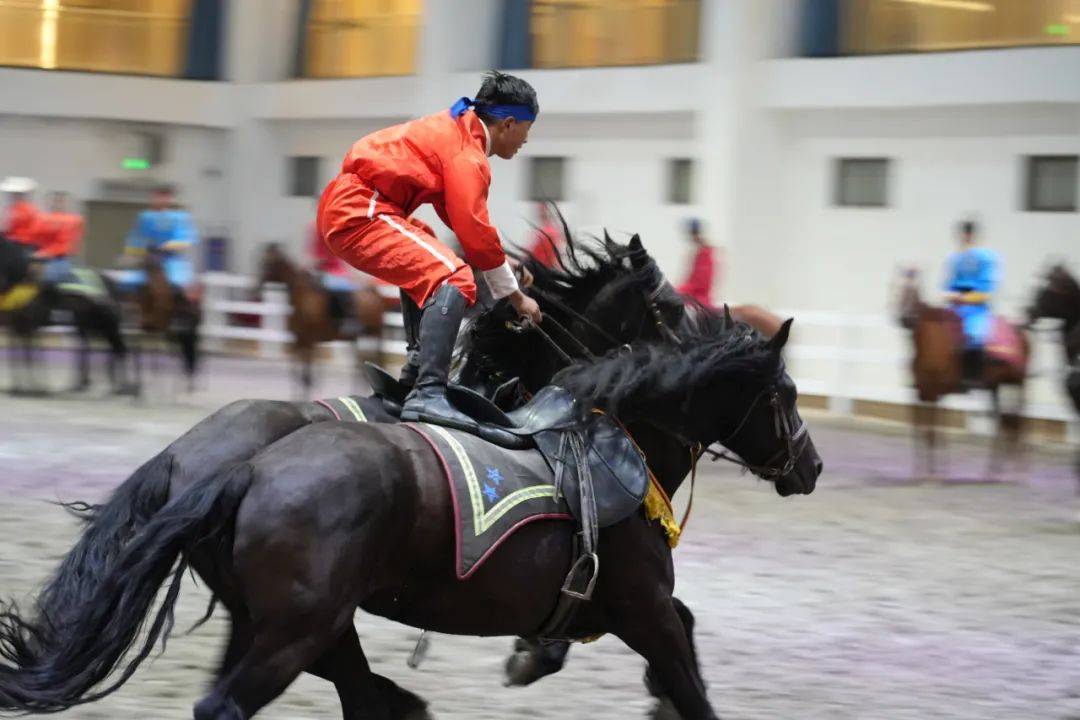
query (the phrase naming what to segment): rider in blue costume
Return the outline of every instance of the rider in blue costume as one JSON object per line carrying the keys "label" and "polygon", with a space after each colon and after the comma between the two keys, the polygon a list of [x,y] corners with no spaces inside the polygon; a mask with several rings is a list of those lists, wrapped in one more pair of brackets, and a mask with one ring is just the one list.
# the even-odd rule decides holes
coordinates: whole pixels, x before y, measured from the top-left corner
{"label": "rider in blue costume", "polygon": [[[189,253],[197,241],[196,229],[190,213],[175,206],[172,186],[160,186],[154,191],[151,208],[140,213],[128,239],[125,253],[129,258],[141,259],[148,253],[154,253],[160,257],[163,270],[170,284],[183,290],[189,289],[194,280],[194,267]],[[121,282],[128,289],[136,289],[146,283],[145,271],[141,267],[126,272]]]}
{"label": "rider in blue costume", "polygon": [[1000,282],[1000,262],[997,252],[976,245],[978,229],[974,222],[966,221],[959,225],[961,249],[948,259],[946,286],[951,306],[962,320],[965,343],[963,354],[963,367],[965,379],[976,385],[982,374],[985,344],[993,323],[993,316],[990,305],[991,296]]}

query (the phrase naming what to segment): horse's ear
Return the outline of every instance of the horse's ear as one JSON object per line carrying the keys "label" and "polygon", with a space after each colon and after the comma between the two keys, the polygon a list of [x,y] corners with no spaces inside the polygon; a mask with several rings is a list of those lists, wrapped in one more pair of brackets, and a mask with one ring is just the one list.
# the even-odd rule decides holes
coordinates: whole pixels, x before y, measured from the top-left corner
{"label": "horse's ear", "polygon": [[635,233],[630,239],[628,245],[631,250],[636,252],[643,251],[643,245],[640,238],[639,234]]}
{"label": "horse's ear", "polygon": [[726,302],[723,307],[724,315],[724,330],[729,330],[733,328],[735,324],[735,322],[731,313],[729,305]]}
{"label": "horse's ear", "polygon": [[781,352],[788,341],[791,326],[793,322],[793,318],[789,318],[788,320],[784,321],[777,333],[770,340],[768,344],[770,350],[778,355]]}

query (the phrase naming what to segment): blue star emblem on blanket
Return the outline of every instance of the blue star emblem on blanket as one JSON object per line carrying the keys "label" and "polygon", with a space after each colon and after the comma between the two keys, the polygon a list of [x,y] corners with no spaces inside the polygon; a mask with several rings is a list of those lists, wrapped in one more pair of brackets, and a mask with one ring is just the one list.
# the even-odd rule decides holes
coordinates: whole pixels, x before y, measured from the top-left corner
{"label": "blue star emblem on blanket", "polygon": [[487,466],[486,471],[487,482],[483,484],[483,493],[489,503],[493,504],[498,500],[500,492],[499,487],[503,481],[502,474],[498,468]]}

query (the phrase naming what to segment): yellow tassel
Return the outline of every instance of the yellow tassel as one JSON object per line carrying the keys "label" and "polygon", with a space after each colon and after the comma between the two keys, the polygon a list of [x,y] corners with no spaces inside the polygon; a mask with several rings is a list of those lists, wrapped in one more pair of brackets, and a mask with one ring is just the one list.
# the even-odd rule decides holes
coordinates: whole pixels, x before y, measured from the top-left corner
{"label": "yellow tassel", "polygon": [[5,294],[0,295],[0,311],[14,311],[20,309],[30,303],[36,296],[38,291],[36,285],[28,283],[17,284]]}
{"label": "yellow tassel", "polygon": [[649,489],[644,501],[644,506],[647,519],[652,520],[659,520],[668,540],[669,547],[675,549],[680,541],[681,530],[676,520],[669,500],[650,473],[650,480]]}

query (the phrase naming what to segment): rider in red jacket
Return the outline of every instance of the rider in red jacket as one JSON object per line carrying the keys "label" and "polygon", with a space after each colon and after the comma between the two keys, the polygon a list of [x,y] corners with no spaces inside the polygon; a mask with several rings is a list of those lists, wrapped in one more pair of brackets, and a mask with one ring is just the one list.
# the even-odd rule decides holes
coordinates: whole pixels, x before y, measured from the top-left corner
{"label": "rider in red jacket", "polygon": [[[429,203],[460,240],[466,259],[481,271],[494,299],[507,297],[518,312],[539,322],[539,305],[521,291],[488,214],[487,199],[491,178],[490,155],[511,159],[523,145],[539,110],[534,89],[522,79],[492,71],[486,76],[475,100],[462,98],[448,110],[373,133],[354,144],[344,159],[340,174],[325,188],[318,207],[317,230],[329,249],[357,269],[401,287],[407,332],[413,326],[414,336],[408,338],[411,351],[401,375],[403,383],[414,383],[400,414],[403,420],[430,422],[468,429],[476,422],[453,407],[446,398],[447,377],[455,339],[466,307],[476,302],[476,288],[472,269],[436,238],[430,226],[409,216],[421,205]],[[410,323],[409,315],[419,315],[419,323]]]}

